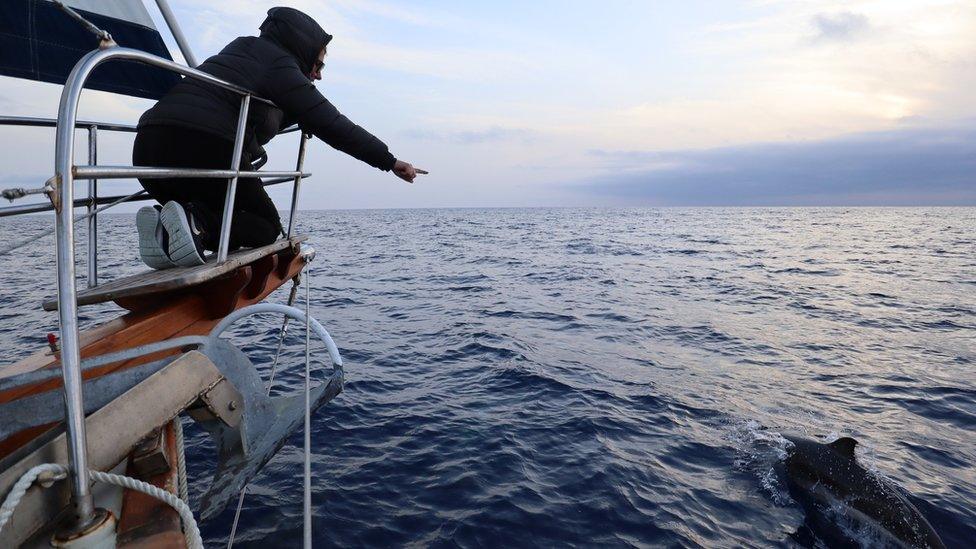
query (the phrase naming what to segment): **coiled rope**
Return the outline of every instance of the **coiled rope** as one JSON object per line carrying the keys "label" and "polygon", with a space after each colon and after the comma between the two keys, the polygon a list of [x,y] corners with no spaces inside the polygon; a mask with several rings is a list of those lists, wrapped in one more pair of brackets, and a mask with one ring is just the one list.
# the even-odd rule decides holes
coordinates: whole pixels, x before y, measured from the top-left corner
{"label": "coiled rope", "polygon": [[[142,481],[125,476],[93,470],[89,472],[95,481],[101,482],[140,492],[160,500],[174,508],[182,520],[187,546],[192,549],[203,549],[203,544],[199,529],[188,505],[172,493]],[[15,484],[0,507],[0,531],[1,531],[28,490],[35,481],[43,475],[42,486],[67,477],[68,470],[66,466],[59,464],[42,464],[29,469]]]}
{"label": "coiled rope", "polygon": [[30,469],[16,482],[8,494],[0,508],[0,532],[7,523],[28,489],[41,475],[46,475],[42,482],[45,484],[63,479],[67,476],[67,469],[60,465],[56,464],[41,464]]}

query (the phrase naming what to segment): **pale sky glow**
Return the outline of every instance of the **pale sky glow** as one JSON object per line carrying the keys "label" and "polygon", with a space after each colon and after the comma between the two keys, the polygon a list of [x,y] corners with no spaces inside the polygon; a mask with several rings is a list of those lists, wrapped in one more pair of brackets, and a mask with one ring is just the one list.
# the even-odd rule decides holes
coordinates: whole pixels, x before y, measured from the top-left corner
{"label": "pale sky glow", "polygon": [[[765,146],[788,145],[799,159],[808,144],[820,159],[831,143],[877,143],[877,151],[847,160],[883,164],[891,142],[942,139],[957,149],[951,154],[932,156],[933,172],[945,178],[947,158],[964,159],[957,147],[970,147],[976,120],[976,4],[970,0],[764,0],[669,2],[588,1],[484,2],[366,0],[308,0],[286,3],[309,13],[334,37],[319,88],[346,115],[384,140],[398,157],[432,171],[412,187],[319,144],[309,151],[308,166],[317,176],[307,187],[304,208],[662,204],[701,203],[686,193],[663,192],[655,174],[665,173],[674,185],[700,185],[706,196],[721,165],[693,172],[689,162],[726,162],[731,151],[747,150],[751,159]],[[872,187],[838,194],[845,181],[832,181],[830,193],[811,200],[817,189],[783,195],[792,172],[776,183],[776,201],[757,193],[744,203],[843,203],[856,194],[863,203],[976,204],[976,175],[966,163],[952,166],[956,188],[936,180],[941,192],[926,193],[927,180],[910,189],[884,187],[885,173],[860,165],[858,183]],[[255,33],[268,7],[281,3],[254,0],[170,1],[199,58],[210,56],[236,36]],[[0,169],[0,182],[51,175],[50,135],[39,129],[17,134],[5,127],[0,134],[10,158]],[[59,87],[0,77],[0,113],[54,116]],[[83,115],[133,123],[149,103],[91,91],[83,100]],[[272,148],[272,167],[290,167],[294,161],[294,135]],[[103,163],[128,163],[126,139],[107,139]],[[289,191],[280,187],[274,195],[283,209]],[[925,179],[927,157],[918,157],[919,179]],[[629,191],[619,195],[618,177]]]}

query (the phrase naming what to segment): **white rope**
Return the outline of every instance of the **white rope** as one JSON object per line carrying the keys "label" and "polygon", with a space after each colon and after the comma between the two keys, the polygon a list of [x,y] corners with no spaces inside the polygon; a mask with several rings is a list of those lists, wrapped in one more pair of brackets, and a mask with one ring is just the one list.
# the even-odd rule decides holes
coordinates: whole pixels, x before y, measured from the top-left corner
{"label": "white rope", "polygon": [[184,436],[181,419],[178,415],[173,419],[177,451],[178,496],[185,502],[189,504],[188,495],[188,490],[184,443]]}
{"label": "white rope", "polygon": [[[185,532],[185,537],[188,548],[193,549],[203,549],[202,539],[196,522],[188,505],[172,493],[142,481],[124,476],[92,470],[89,475],[96,481],[115,485],[126,489],[138,491],[160,500],[174,508],[182,520]],[[68,468],[59,464],[41,464],[31,469],[21,477],[11,490],[0,509],[0,531],[6,523],[30,486],[43,474],[49,475],[42,482],[48,482],[64,478],[68,472]]]}
{"label": "white rope", "polygon": [[26,492],[39,476],[46,475],[45,482],[59,480],[65,478],[67,471],[63,466],[56,464],[42,464],[34,467],[27,471],[14,485],[8,494],[0,508],[0,532],[8,521],[19,504]]}
{"label": "white rope", "polygon": [[166,503],[175,509],[183,521],[187,546],[191,549],[203,549],[203,542],[196,522],[188,505],[182,500],[170,492],[145,482],[125,476],[97,471],[90,471],[92,478],[97,481],[116,485],[126,489],[133,490],[149,495]]}
{"label": "white rope", "polygon": [[90,471],[92,478],[97,481],[116,485],[128,489],[138,491],[156,498],[173,507],[179,514],[183,522],[187,546],[192,549],[203,549],[203,542],[196,522],[188,505],[172,493],[142,481],[125,476],[97,471]]}

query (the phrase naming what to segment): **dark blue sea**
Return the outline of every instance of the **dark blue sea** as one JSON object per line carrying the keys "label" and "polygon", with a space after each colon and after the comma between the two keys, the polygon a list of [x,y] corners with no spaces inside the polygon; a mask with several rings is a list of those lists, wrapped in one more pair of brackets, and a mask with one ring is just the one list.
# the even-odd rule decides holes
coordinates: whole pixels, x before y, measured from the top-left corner
{"label": "dark blue sea", "polygon": [[[314,534],[317,546],[508,547],[614,546],[749,547],[819,546],[804,528],[805,511],[791,499],[773,465],[782,453],[780,433],[802,433],[828,442],[841,435],[858,439],[858,460],[908,494],[950,547],[973,547],[976,535],[976,209],[775,208],[771,209],[488,209],[301,212],[297,223],[319,253],[310,270],[312,312],[332,334],[346,362],[347,388],[313,418]],[[39,309],[40,298],[54,292],[52,237],[17,257],[0,257],[0,337],[8,363],[44,345],[44,334],[56,328],[56,317]],[[302,435],[298,431],[252,485],[244,505],[237,547],[298,546],[302,535]],[[108,276],[138,270],[133,215],[102,217],[103,270]],[[269,317],[242,326],[234,336],[263,371],[270,364],[280,319]],[[212,446],[187,422],[192,497],[198,498],[209,482]],[[304,335],[293,328],[284,353],[285,384],[300,390]],[[0,236],[5,242],[52,224],[48,216],[0,220]],[[201,527],[214,548],[226,544],[234,506]],[[120,310],[104,305],[84,309],[86,325]],[[866,546],[879,545],[879,539],[864,531],[852,533]],[[269,298],[284,303],[287,286]],[[329,366],[320,351],[319,375]]]}

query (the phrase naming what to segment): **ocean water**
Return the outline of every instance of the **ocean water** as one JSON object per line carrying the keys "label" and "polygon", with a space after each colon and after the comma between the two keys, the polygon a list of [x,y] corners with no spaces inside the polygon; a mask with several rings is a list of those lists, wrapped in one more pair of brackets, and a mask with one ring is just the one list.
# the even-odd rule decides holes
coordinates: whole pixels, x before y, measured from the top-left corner
{"label": "ocean water", "polygon": [[[347,389],[313,417],[313,530],[317,546],[683,546],[687,547],[814,546],[801,507],[792,500],[772,467],[782,452],[781,433],[802,433],[826,441],[845,434],[859,440],[858,460],[905,491],[950,547],[972,547],[976,530],[976,209],[777,209],[489,209],[301,212],[297,225],[319,252],[310,272],[312,313],[330,330],[346,361]],[[253,483],[243,507],[238,547],[299,545],[302,534],[302,444],[299,431]],[[53,288],[53,238],[40,246],[16,258],[0,257],[0,338],[10,362],[40,345],[57,320],[36,306]],[[102,217],[103,271],[116,274],[137,270],[132,215]],[[269,318],[240,326],[234,337],[263,370],[270,363],[279,319]],[[200,496],[214,462],[209,442],[187,424],[192,497]],[[291,329],[284,357],[284,386],[299,390],[303,334]],[[51,225],[48,216],[0,220],[2,241]],[[209,545],[226,545],[233,508],[201,526]],[[118,309],[105,305],[85,310],[86,325]],[[880,543],[870,532],[852,532],[866,546]],[[269,299],[283,303],[287,287]]]}

